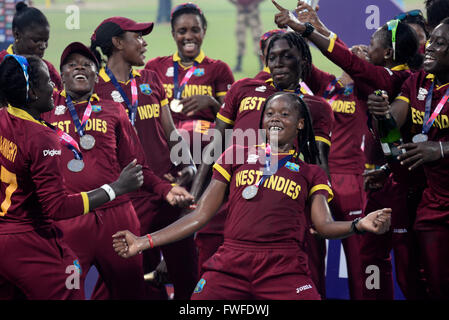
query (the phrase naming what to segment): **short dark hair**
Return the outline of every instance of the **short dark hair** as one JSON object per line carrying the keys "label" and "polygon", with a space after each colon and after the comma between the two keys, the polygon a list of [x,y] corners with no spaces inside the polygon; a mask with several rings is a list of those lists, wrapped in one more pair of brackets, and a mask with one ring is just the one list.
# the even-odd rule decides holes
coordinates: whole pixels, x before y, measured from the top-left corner
{"label": "short dark hair", "polygon": [[173,31],[174,27],[176,21],[179,16],[186,14],[193,14],[199,16],[203,27],[203,29],[207,29],[207,21],[202,10],[195,4],[191,3],[187,3],[176,6],[172,11],[170,20],[172,29]]}
{"label": "short dark hair", "polygon": [[[26,90],[26,81],[24,75],[24,71],[14,57],[10,56],[6,56],[0,65],[0,100],[2,105],[10,104],[17,107],[22,107],[28,105]],[[25,55],[29,65],[27,69],[29,77],[29,82],[30,88],[37,87],[39,86],[39,75],[38,70],[43,62],[39,57],[35,56]]]}
{"label": "short dark hair", "polygon": [[18,2],[16,5],[16,12],[13,18],[12,25],[12,29],[21,32],[35,24],[43,26],[49,26],[48,20],[42,12],[38,9],[33,7],[29,7],[25,2]]}

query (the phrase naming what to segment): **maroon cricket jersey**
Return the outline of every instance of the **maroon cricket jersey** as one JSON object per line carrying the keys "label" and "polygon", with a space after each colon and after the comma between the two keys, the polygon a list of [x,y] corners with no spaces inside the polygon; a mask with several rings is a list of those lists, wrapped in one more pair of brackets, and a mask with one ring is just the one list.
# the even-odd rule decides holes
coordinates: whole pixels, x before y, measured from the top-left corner
{"label": "maroon cricket jersey", "polygon": [[[421,70],[413,75],[404,82],[400,95],[396,98],[409,103],[408,122],[411,126],[410,130],[412,135],[418,134],[422,132],[426,98],[431,85],[434,80],[434,75]],[[449,157],[432,162],[423,165],[428,187],[433,196],[438,199],[447,204],[449,203]],[[441,141],[445,142],[449,141],[449,103],[446,103],[427,134],[430,141]],[[448,83],[440,86],[435,85],[432,96],[431,113],[432,114],[444,95],[449,85]],[[417,219],[426,219],[431,220],[431,217],[417,217]],[[446,222],[449,218],[449,212],[446,212]]]}
{"label": "maroon cricket jersey", "polygon": [[[182,93],[182,98],[198,95],[207,95],[217,98],[225,96],[230,87],[234,82],[234,77],[230,68],[226,63],[220,60],[215,60],[207,57],[202,50],[195,60],[198,64],[197,68],[187,83]],[[174,61],[178,62],[178,81],[180,84],[190,67],[185,67],[181,64],[181,60],[178,53],[171,56],[157,57],[147,62],[145,69],[151,70],[157,73],[163,84],[169,101],[173,100],[174,96]],[[215,113],[209,108],[200,111],[189,117],[183,113],[172,112],[173,120],[177,126],[180,121],[191,120],[204,120],[214,122],[215,118]]]}
{"label": "maroon cricket jersey", "polygon": [[[161,179],[147,166],[143,150],[135,131],[130,122],[126,113],[121,104],[108,100],[101,99],[94,93],[91,98],[92,112],[84,127],[84,133],[93,136],[95,140],[95,146],[90,150],[81,149],[85,166],[81,172],[73,172],[68,169],[67,164],[73,157],[73,152],[66,148],[62,150],[61,165],[61,171],[68,184],[68,188],[72,193],[81,190],[90,190],[115,180],[119,177],[122,169],[135,159],[137,159],[137,163],[142,165],[144,176],[143,189],[165,197],[172,187],[169,182]],[[43,119],[67,133],[80,145],[80,136],[77,131],[66,102],[66,92],[64,90],[54,95],[55,109],[42,115]],[[73,104],[81,122],[88,103],[87,101]],[[111,206],[128,200],[128,196],[123,196],[106,205]]]}
{"label": "maroon cricket jersey", "polygon": [[[166,137],[163,129],[161,117],[162,108],[168,108],[168,102],[164,88],[156,73],[149,70],[140,70],[138,71],[133,69],[132,74],[136,78],[138,93],[138,105],[135,126],[139,138],[145,153],[146,161],[149,167],[161,178],[172,169],[173,165],[170,159],[170,151],[167,142],[170,137]],[[112,83],[104,68],[99,71],[99,80],[95,87],[95,91],[101,99],[111,100],[121,103],[128,113],[128,108],[120,94]],[[131,103],[131,81],[129,80],[125,83],[120,82],[120,84]]]}
{"label": "maroon cricket jersey", "polygon": [[354,81],[356,88],[355,92],[359,100],[366,101],[368,95],[379,89],[386,91],[392,102],[401,89],[402,84],[411,74],[409,67],[405,64],[396,66],[390,69],[385,67],[377,66],[359,57],[348,49],[345,44],[340,41],[334,36],[331,41],[327,51],[323,50],[323,54],[349,74]]}
{"label": "maroon cricket jersey", "polygon": [[[313,92],[319,96],[324,96],[331,104],[335,120],[331,140],[332,146],[331,146],[328,160],[329,170],[332,173],[349,174],[362,174],[365,167],[365,158],[364,149],[366,137],[367,125],[367,107],[366,103],[357,98],[352,89],[348,92],[341,83],[337,81],[336,77],[313,66],[310,76],[307,78],[307,82]],[[332,92],[326,92],[333,88]]]}
{"label": "maroon cricket jersey", "polygon": [[[243,198],[242,193],[245,188],[260,182],[265,162],[265,147],[261,146],[244,147],[233,145],[226,150],[214,165],[213,179],[229,184],[229,190],[228,213],[224,233],[225,239],[254,242],[268,243],[279,242],[295,242],[302,243],[307,226],[305,208],[308,201],[312,195],[323,194],[330,202],[333,194],[325,171],[316,165],[308,164],[298,159],[292,159],[276,171],[274,175],[270,176],[259,186],[257,195],[249,201]],[[290,153],[272,154],[272,162],[276,156],[279,161],[286,156],[293,154],[293,149]]]}
{"label": "maroon cricket jersey", "polygon": [[[261,80],[245,78],[234,83],[225,98],[225,101],[216,117],[226,123],[233,126],[234,130],[239,129],[245,130],[252,128],[259,128],[262,109],[267,98],[279,91],[275,87],[271,78],[267,80]],[[315,132],[315,137],[317,141],[322,141],[330,145],[330,139],[333,123],[333,115],[330,107],[325,100],[319,97],[311,96],[307,96],[307,101],[305,100],[311,112],[313,120],[313,125]],[[301,92],[305,97],[307,93],[305,89],[301,87]],[[293,91],[284,90],[288,93]]]}
{"label": "maroon cricket jersey", "polygon": [[[48,67],[51,81],[52,81],[56,90],[62,90],[63,86],[62,81],[60,75],[54,66],[48,61],[44,59],[42,59]],[[2,61],[4,57],[8,54],[15,54],[13,51],[13,45],[11,44],[6,50],[0,51],[0,62]]]}
{"label": "maroon cricket jersey", "polygon": [[0,156],[1,176],[0,199],[1,203],[0,220],[0,234],[21,233],[47,226],[54,220],[65,219],[89,212],[89,201],[86,193],[69,194],[60,171],[60,166],[62,146],[56,133],[21,109],[10,106],[0,109]]}

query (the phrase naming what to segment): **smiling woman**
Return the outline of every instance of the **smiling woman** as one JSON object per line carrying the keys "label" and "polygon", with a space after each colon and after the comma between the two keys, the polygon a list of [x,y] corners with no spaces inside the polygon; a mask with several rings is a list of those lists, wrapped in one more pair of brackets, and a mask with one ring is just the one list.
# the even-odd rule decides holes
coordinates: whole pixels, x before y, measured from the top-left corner
{"label": "smiling woman", "polygon": [[[0,52],[0,61],[8,54],[31,55],[36,55],[42,59],[48,46],[50,27],[46,17],[39,9],[27,6],[23,1],[16,4],[16,12],[13,19],[12,28],[15,42],[6,49]],[[58,90],[62,89],[62,84],[60,76],[56,69],[50,62],[43,60],[46,64],[50,73],[50,77],[53,84]]]}

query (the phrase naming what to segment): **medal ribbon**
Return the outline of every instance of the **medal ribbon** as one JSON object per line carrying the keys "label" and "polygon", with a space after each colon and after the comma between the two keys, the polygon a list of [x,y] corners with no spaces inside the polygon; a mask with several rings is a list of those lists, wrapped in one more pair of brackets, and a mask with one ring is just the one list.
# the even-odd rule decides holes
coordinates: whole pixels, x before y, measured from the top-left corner
{"label": "medal ribbon", "polygon": [[136,80],[133,76],[131,71],[130,73],[131,87],[132,100],[132,104],[129,100],[129,99],[121,86],[110,69],[106,67],[105,66],[105,70],[115,88],[116,88],[122,97],[128,108],[129,112],[129,118],[130,120],[132,125],[134,126],[136,118],[137,109],[138,101],[138,94]]}
{"label": "medal ribbon", "polygon": [[271,170],[271,148],[269,144],[267,144],[265,152],[266,156],[264,172],[262,177],[258,183],[254,186],[258,187],[263,184],[267,177],[271,176],[287,163],[287,162],[293,158],[293,154],[291,154],[285,157],[278,161],[277,166],[274,172],[272,171]]}
{"label": "medal ribbon", "polygon": [[90,117],[92,112],[92,108],[90,98],[87,106],[84,112],[82,121],[80,121],[72,100],[70,96],[68,95],[67,94],[66,103],[71,115],[77,131],[80,136],[80,137],[84,136],[84,129],[86,125],[87,121]]}
{"label": "medal ribbon", "polygon": [[45,121],[42,122],[48,127],[55,131],[58,136],[61,143],[61,144],[65,146],[74,153],[74,157],[78,160],[82,160],[83,159],[81,151],[79,146],[77,142],[68,134],[64,132],[60,129],[52,125]]}
{"label": "medal ribbon", "polygon": [[446,103],[449,97],[449,86],[447,89],[444,95],[438,104],[432,115],[430,115],[431,109],[432,98],[434,86],[434,82],[432,82],[432,84],[430,88],[429,87],[429,92],[426,98],[425,109],[425,113],[422,132],[423,134],[427,134],[439,114]]}
{"label": "medal ribbon", "polygon": [[185,86],[190,79],[194,73],[198,66],[198,62],[195,61],[193,66],[188,70],[180,84],[179,82],[178,84],[179,72],[179,65],[177,61],[173,61],[174,75],[174,98],[180,100],[182,95],[183,89],[184,91]]}

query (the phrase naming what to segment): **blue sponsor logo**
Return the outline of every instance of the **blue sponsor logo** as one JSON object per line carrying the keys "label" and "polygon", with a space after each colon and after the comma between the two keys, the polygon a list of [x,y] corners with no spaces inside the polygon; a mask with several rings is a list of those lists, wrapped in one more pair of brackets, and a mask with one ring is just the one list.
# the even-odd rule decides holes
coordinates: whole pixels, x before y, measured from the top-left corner
{"label": "blue sponsor logo", "polygon": [[194,290],[194,293],[200,293],[203,289],[206,283],[206,280],[202,278],[203,279],[200,279],[196,286]]}
{"label": "blue sponsor logo", "polygon": [[139,86],[142,93],[146,95],[150,95],[152,93],[152,89],[151,89],[149,84],[142,84]]}

